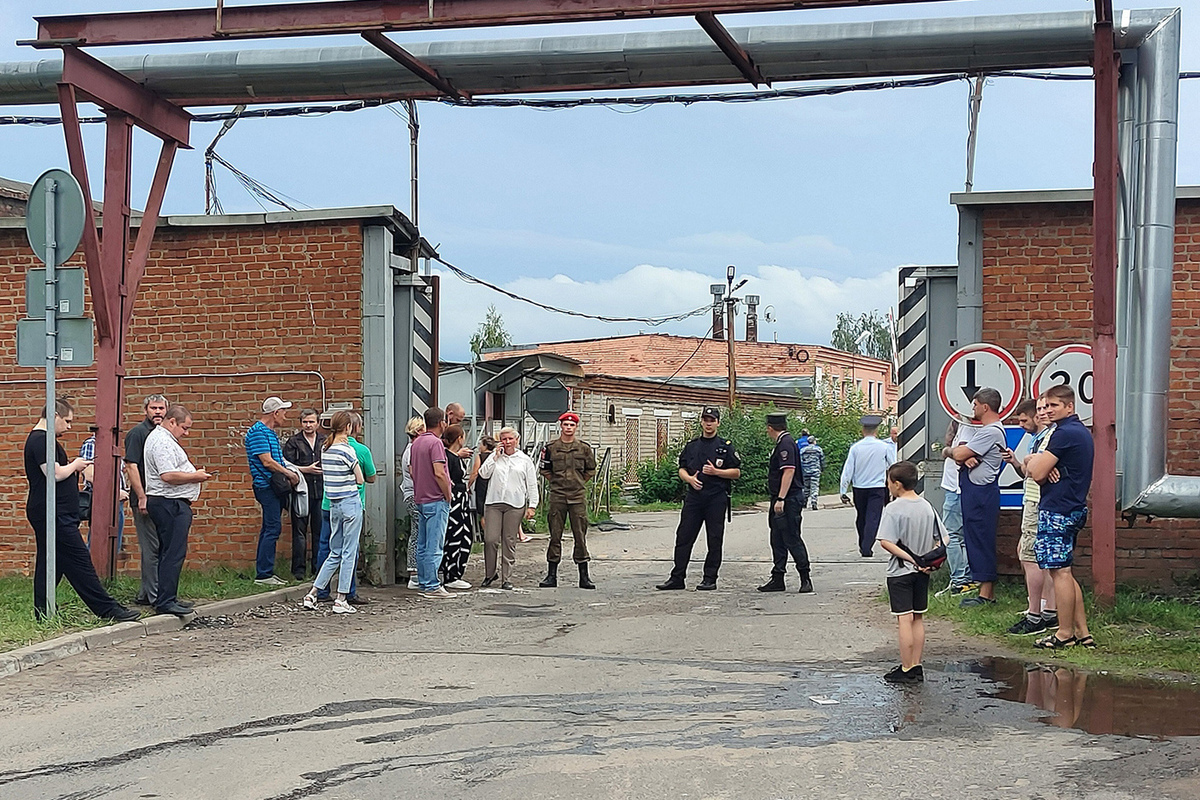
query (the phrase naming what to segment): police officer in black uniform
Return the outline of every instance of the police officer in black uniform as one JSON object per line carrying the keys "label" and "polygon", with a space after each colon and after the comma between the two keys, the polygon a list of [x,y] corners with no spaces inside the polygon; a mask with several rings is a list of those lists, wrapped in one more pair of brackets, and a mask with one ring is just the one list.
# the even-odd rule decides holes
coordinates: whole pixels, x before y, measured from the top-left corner
{"label": "police officer in black uniform", "polygon": [[799,467],[798,450],[795,441],[787,431],[787,415],[783,413],[771,413],[766,416],[767,432],[776,444],[769,463],[768,488],[770,494],[768,519],[774,564],[769,581],[757,589],[761,592],[785,592],[785,577],[789,552],[795,562],[801,578],[800,593],[810,593],[814,591],[810,576],[810,563],[806,548],[801,536],[801,518],[804,499],[808,494],[805,478]]}
{"label": "police officer in black uniform", "polygon": [[696,588],[700,590],[716,590],[718,573],[721,562],[725,521],[729,511],[732,481],[740,477],[740,460],[731,441],[717,435],[720,413],[718,407],[704,407],[701,417],[702,435],[687,444],[679,456],[679,476],[687,488],[677,533],[674,554],[674,567],[668,580],[655,588],[662,590],[681,590],[685,588],[686,569],[702,523],[705,527],[708,549],[704,564],[703,580]]}

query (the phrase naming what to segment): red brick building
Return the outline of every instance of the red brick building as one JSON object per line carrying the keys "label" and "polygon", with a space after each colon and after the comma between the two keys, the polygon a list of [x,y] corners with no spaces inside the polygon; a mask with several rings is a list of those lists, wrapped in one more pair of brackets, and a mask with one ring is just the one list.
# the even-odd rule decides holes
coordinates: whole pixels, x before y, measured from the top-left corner
{"label": "red brick building", "polygon": [[[1035,360],[1057,346],[1078,342],[1091,343],[1092,296],[1091,261],[1092,233],[1091,192],[1065,191],[960,194],[953,197],[961,212],[977,217],[982,265],[982,341],[998,344],[1014,354],[1024,354],[1027,343],[1033,343]],[[1177,193],[1171,351],[1171,390],[1169,395],[1168,468],[1172,474],[1200,475],[1200,302],[1200,187],[1181,187]],[[1194,577],[1200,572],[1200,519],[1138,519],[1132,528],[1119,519],[1117,531],[1117,581],[1165,586]],[[1014,554],[1020,513],[1002,513],[1000,552],[1009,573],[1020,574]],[[1090,571],[1090,529],[1083,534],[1079,550],[1082,575]],[[1121,441],[1119,447],[1136,447],[1138,443]]]}
{"label": "red brick building", "polygon": [[[188,564],[252,565],[261,515],[253,498],[242,439],[268,395],[279,395],[295,403],[294,422],[301,407],[323,410],[339,402],[365,413],[368,443],[380,468],[380,480],[369,489],[367,520],[373,522],[377,576],[386,578],[394,505],[395,419],[409,417],[410,358],[394,359],[394,353],[410,346],[414,297],[427,294],[425,279],[412,273],[407,251],[420,238],[409,221],[390,206],[346,209],[218,216],[170,216],[161,220],[138,297],[129,338],[121,435],[142,419],[141,399],[159,391],[192,411],[195,424],[184,444],[197,466],[219,474],[202,490],[189,547]],[[0,573],[29,573],[34,559],[33,535],[24,517],[27,486],[18,452],[44,401],[44,371],[16,366],[15,327],[24,312],[25,272],[38,265],[26,241],[23,218],[0,219],[0,328],[9,332],[0,345],[0,380],[8,413],[0,428],[8,456],[0,464]],[[60,369],[58,394],[75,398],[76,426],[62,441],[68,452],[77,451],[94,419],[92,368]],[[125,573],[137,568],[137,546],[129,519],[118,570]],[[290,548],[286,526],[278,548],[285,560]],[[79,253],[67,266],[82,266]]]}

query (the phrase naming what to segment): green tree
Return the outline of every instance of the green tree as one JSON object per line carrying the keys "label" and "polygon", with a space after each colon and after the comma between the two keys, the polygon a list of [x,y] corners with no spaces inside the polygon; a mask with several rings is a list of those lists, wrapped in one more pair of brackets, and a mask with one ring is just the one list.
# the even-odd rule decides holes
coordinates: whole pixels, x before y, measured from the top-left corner
{"label": "green tree", "polygon": [[503,320],[494,305],[489,305],[484,318],[470,340],[470,349],[477,360],[484,350],[505,347],[513,344],[512,338],[505,328]]}
{"label": "green tree", "polygon": [[893,353],[892,327],[886,316],[879,311],[855,315],[848,313],[839,313],[831,337],[831,346],[842,351],[891,361]]}

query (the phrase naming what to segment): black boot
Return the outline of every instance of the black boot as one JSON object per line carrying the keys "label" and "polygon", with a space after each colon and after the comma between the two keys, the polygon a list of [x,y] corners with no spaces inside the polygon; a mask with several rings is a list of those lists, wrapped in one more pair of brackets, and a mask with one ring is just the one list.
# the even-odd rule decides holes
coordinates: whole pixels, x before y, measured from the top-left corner
{"label": "black boot", "polygon": [[579,572],[579,587],[583,589],[596,589],[595,585],[590,579],[588,565],[587,561],[582,563],[578,564]]}
{"label": "black boot", "polygon": [[781,575],[772,574],[768,582],[758,587],[756,591],[763,592],[783,592],[786,588],[783,576]]}
{"label": "black boot", "polygon": [[801,582],[799,592],[803,594],[808,593],[813,593],[814,589],[809,573],[801,573]]}
{"label": "black boot", "polygon": [[548,562],[547,576],[539,583],[539,587],[544,588],[553,588],[558,586],[557,572],[558,564],[557,562]]}

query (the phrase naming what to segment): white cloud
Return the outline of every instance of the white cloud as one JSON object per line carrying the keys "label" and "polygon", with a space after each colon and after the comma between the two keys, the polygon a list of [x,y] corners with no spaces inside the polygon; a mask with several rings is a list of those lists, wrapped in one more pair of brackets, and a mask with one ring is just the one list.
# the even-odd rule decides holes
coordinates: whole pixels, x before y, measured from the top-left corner
{"label": "white cloud", "polygon": [[[827,343],[838,312],[858,313],[895,306],[897,293],[897,269],[891,269],[870,278],[833,278],[795,269],[770,265],[738,272],[749,280],[740,294],[752,293],[761,295],[759,339],[814,344]],[[442,272],[441,352],[448,361],[469,359],[468,342],[490,304],[495,304],[515,342],[526,343],[652,332],[692,335],[704,335],[712,319],[707,312],[687,320],[655,327],[642,323],[607,323],[543,311],[475,284],[466,283],[449,272]],[[549,278],[521,278],[502,284],[507,291],[557,307],[598,315],[628,317],[655,317],[697,308],[708,300],[712,276],[694,271],[643,264],[607,279],[587,280],[560,273]],[[775,322],[766,323],[763,312],[770,306]],[[744,317],[738,316],[738,337],[743,336]]]}

